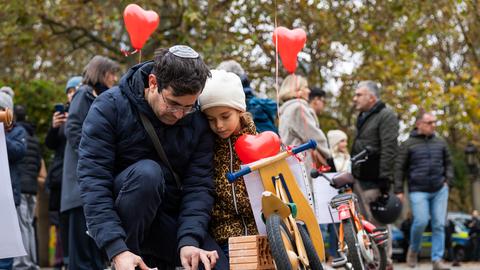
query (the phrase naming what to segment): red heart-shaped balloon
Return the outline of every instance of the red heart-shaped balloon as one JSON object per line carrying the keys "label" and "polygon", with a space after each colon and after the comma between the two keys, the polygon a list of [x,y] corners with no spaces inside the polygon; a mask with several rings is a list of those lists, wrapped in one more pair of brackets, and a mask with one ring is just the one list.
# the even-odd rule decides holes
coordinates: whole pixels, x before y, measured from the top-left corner
{"label": "red heart-shaped balloon", "polygon": [[234,147],[236,152],[243,164],[247,164],[258,160],[264,158],[272,156],[277,154],[280,150],[280,140],[279,136],[275,133],[271,131],[266,131],[256,135],[251,135],[245,134],[239,137],[235,143]]}
{"label": "red heart-shaped balloon", "polygon": [[150,36],[155,30],[158,26],[160,20],[158,14],[154,11],[149,10],[147,11],[135,4],[129,4],[124,11],[124,21],[127,31],[129,34],[131,43],[133,48],[140,50]]}
{"label": "red heart-shaped balloon", "polygon": [[284,67],[290,73],[294,73],[297,67],[297,57],[298,53],[302,50],[305,44],[306,40],[306,33],[302,28],[298,28],[291,30],[285,27],[277,27],[273,33],[273,40],[274,44],[277,44],[277,35],[278,37],[278,51]]}

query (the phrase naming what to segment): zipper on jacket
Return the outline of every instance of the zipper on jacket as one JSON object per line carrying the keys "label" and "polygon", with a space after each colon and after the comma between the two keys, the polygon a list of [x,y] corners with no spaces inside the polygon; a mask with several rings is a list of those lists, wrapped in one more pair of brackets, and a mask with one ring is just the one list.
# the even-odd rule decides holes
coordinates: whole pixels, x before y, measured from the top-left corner
{"label": "zipper on jacket", "polygon": [[[242,221],[244,228],[244,235],[248,235],[248,231],[246,223],[243,216],[239,213],[237,204],[235,188],[235,182],[233,182],[232,184],[231,182],[232,191],[232,195],[235,209],[236,213],[242,220]],[[230,172],[233,172],[233,150],[230,137],[229,139],[228,137],[229,148],[230,156]]]}

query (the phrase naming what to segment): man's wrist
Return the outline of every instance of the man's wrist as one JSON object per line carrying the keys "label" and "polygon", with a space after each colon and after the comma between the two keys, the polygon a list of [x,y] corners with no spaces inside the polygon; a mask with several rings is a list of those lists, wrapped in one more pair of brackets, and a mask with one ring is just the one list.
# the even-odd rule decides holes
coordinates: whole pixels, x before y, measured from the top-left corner
{"label": "man's wrist", "polygon": [[123,239],[115,239],[115,240],[109,243],[105,246],[105,250],[107,254],[109,260],[112,261],[115,256],[125,251],[127,251],[129,250],[125,243]]}

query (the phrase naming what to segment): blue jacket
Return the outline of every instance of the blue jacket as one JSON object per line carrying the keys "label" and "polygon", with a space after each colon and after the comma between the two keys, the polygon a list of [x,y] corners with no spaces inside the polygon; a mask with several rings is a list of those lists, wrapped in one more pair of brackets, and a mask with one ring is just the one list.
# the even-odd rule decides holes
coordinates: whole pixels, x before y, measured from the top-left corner
{"label": "blue jacket", "polygon": [[410,192],[420,191],[423,192],[435,192],[442,188],[445,182],[452,186],[454,179],[454,173],[448,146],[445,141],[434,134],[430,136],[426,136],[418,133],[416,129],[411,132],[409,139],[408,139],[401,145],[399,153],[396,160],[395,169],[395,193],[403,193],[403,182],[406,177],[408,180],[408,188]]}
{"label": "blue jacket", "polygon": [[14,197],[14,201],[16,206],[20,205],[21,183],[21,170],[20,166],[23,159],[26,153],[27,145],[26,137],[27,135],[26,130],[22,126],[15,124],[13,128],[10,131],[6,132],[6,144],[9,164],[12,187]]}
{"label": "blue jacket", "polygon": [[138,112],[144,113],[151,121],[173,168],[180,176],[183,189],[179,189],[173,177],[166,177],[166,191],[161,210],[178,219],[177,236],[178,248],[188,245],[200,247],[207,232],[213,201],[213,151],[214,137],[203,114],[198,111],[183,118],[174,125],[168,126],[159,121],[144,98],[144,89],[148,84],[148,77],[153,67],[153,61],[135,65],[123,76],[118,87],[114,87],[96,98],[84,122],[79,152],[78,174],[88,229],[99,247],[105,249],[109,258],[128,249],[125,243],[126,234],[114,206],[113,185],[115,177],[129,166],[145,158],[161,162],[151,140],[141,123]]}

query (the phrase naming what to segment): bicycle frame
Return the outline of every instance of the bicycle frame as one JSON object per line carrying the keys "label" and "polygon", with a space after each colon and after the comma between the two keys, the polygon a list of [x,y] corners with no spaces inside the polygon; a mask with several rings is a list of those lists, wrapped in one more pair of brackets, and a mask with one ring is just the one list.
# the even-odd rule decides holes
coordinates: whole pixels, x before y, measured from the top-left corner
{"label": "bicycle frame", "polygon": [[[258,170],[264,187],[264,190],[276,195],[283,204],[295,204],[298,208],[298,212],[295,219],[291,213],[286,217],[282,217],[292,236],[297,248],[297,253],[299,261],[306,266],[309,266],[309,262],[304,244],[297,225],[297,221],[304,222],[316,252],[320,260],[324,261],[325,257],[323,239],[313,210],[299,187],[293,174],[285,159],[290,156],[311,148],[315,148],[316,144],[312,139],[309,142],[300,146],[294,148],[290,151],[284,151],[274,156],[267,158],[261,160],[243,168],[239,171],[234,173],[227,173],[227,178],[231,183],[236,179],[253,171]],[[263,217],[267,219],[268,215]]]}

